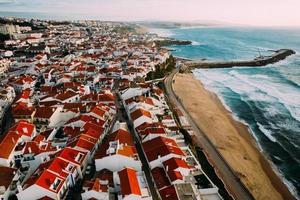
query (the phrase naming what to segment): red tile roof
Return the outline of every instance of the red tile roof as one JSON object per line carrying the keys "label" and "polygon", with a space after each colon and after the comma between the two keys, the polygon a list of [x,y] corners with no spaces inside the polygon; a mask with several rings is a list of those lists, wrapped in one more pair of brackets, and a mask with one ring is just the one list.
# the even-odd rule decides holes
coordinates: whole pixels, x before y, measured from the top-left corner
{"label": "red tile roof", "polygon": [[25,84],[26,83],[30,83],[34,82],[36,78],[32,76],[27,75],[23,75],[23,76],[15,78],[14,84],[21,85]]}
{"label": "red tile roof", "polygon": [[[58,157],[56,157],[52,162],[48,168],[51,172],[54,172],[61,177],[66,178],[76,170],[76,166],[71,164],[68,162]],[[66,168],[69,167],[68,169]]]}
{"label": "red tile roof", "polygon": [[151,113],[148,111],[141,108],[140,108],[136,110],[130,114],[131,116],[131,118],[133,121],[143,116],[145,116],[149,118],[151,118]]}
{"label": "red tile roof", "polygon": [[150,105],[154,105],[154,103],[152,99],[153,98],[148,97],[146,98],[145,98],[144,102]]}
{"label": "red tile roof", "polygon": [[15,175],[17,171],[17,169],[8,167],[0,166],[0,186],[4,186],[6,190],[7,190],[12,182]]}
{"label": "red tile roof", "polygon": [[[100,119],[98,119],[92,116],[88,115],[80,115],[78,116],[73,118],[68,121],[67,124],[73,123],[74,122],[81,121],[87,124],[89,123],[94,125],[93,128],[98,130],[98,129],[104,125],[105,121]],[[86,128],[91,128],[88,126],[93,126],[91,125],[87,125]]]}
{"label": "red tile roof", "polygon": [[135,146],[134,141],[130,132],[127,131],[122,129],[118,129],[120,130],[117,130],[111,134],[110,138],[113,138],[115,140],[119,140],[119,143],[124,144],[131,146]]}
{"label": "red tile roof", "polygon": [[81,83],[77,82],[68,82],[64,83],[64,86],[62,87],[67,88],[74,88],[75,87],[76,88],[81,86]]}
{"label": "red tile roof", "polygon": [[15,104],[12,107],[12,114],[14,118],[17,118],[21,116],[23,117],[24,116],[31,116],[35,110],[34,109],[33,107],[27,107],[29,106],[25,103],[23,102],[19,102]]}
{"label": "red tile roof", "polygon": [[[47,170],[45,170],[41,175],[36,182],[36,184],[44,188],[53,192],[58,193],[63,185],[65,181],[65,178],[61,177],[59,177],[55,174]],[[55,181],[57,178],[61,181],[60,182],[55,189],[53,188],[52,190],[51,186]]]}
{"label": "red tile roof", "polygon": [[142,145],[147,157],[149,162],[158,159],[159,156],[165,156],[169,154],[175,154],[180,156],[184,156],[184,155],[183,151],[179,148],[177,144],[173,139],[162,137],[157,137],[153,139],[145,142]]}
{"label": "red tile roof", "polygon": [[73,138],[79,136],[81,133],[80,127],[77,127],[65,126],[63,129],[65,135],[69,137],[69,138]]}
{"label": "red tile roof", "polygon": [[81,96],[81,100],[84,101],[89,101],[106,103],[114,103],[115,99],[115,96],[113,94],[109,93],[102,93],[98,94],[89,94]]}
{"label": "red tile roof", "polygon": [[83,103],[64,103],[63,105],[63,109],[68,111],[72,111],[85,112],[87,111],[87,105]]}
{"label": "red tile roof", "polygon": [[34,131],[35,127],[35,125],[29,122],[21,120],[22,121],[20,121],[10,128],[9,131],[15,131],[20,135],[24,135],[30,137],[31,137]]}
{"label": "red tile roof", "polygon": [[[87,155],[87,153],[82,151],[77,150],[69,147],[64,148],[59,154],[59,158],[60,157],[68,161],[78,165],[82,165]],[[82,156],[79,160],[78,157],[79,159],[78,155],[81,154]]]}
{"label": "red tile roof", "polygon": [[67,124],[74,122],[80,121],[85,122],[91,121],[92,119],[92,117],[88,115],[80,115],[78,116],[73,118],[68,121]]}
{"label": "red tile roof", "polygon": [[26,99],[30,99],[29,98],[31,94],[31,90],[30,89],[27,89],[23,90],[20,96],[20,98]]}
{"label": "red tile roof", "polygon": [[104,132],[104,128],[103,127],[104,121],[99,120],[99,122],[93,123],[91,122],[87,122],[83,127],[84,130],[94,129],[93,130],[98,132],[100,135]]}
{"label": "red tile roof", "polygon": [[6,135],[1,139],[0,144],[0,158],[5,158],[5,159],[9,158],[9,157],[14,150],[17,145],[18,141],[23,135],[26,136],[31,137],[35,128],[36,127],[32,124],[28,122],[24,121],[19,121],[19,122],[9,129]]}
{"label": "red tile roof", "polygon": [[99,139],[102,134],[104,129],[102,130],[101,128],[101,131],[96,130],[92,128],[87,129],[84,133],[84,134],[89,136],[95,139],[96,139],[96,141]]}
{"label": "red tile roof", "polygon": [[77,93],[69,90],[67,92],[61,93],[55,96],[56,99],[63,101],[73,97],[77,95]]}
{"label": "red tile roof", "polygon": [[36,183],[36,182],[44,171],[48,168],[52,161],[49,161],[41,164],[40,165],[34,172],[25,182],[23,186],[23,189],[27,189],[28,188],[34,184]]}
{"label": "red tile roof", "polygon": [[[58,193],[60,189],[69,175],[73,173],[77,168],[77,166],[81,166],[87,154],[86,153],[72,148],[67,147],[61,151],[62,152],[57,153],[55,158],[47,162],[41,164],[32,175],[24,184],[24,190],[34,184],[38,185],[44,188],[53,192]],[[56,189],[53,188],[53,183],[59,179],[61,183],[58,183]],[[77,160],[79,152],[81,155],[81,159]]]}
{"label": "red tile roof", "polygon": [[101,180],[106,181],[108,181],[110,187],[114,187],[114,185],[113,172],[107,169],[103,169],[99,171],[95,176]]}
{"label": "red tile roof", "polygon": [[157,167],[153,169],[152,168],[151,172],[154,179],[156,185],[159,190],[162,188],[169,186],[171,184],[163,168],[159,167]]}
{"label": "red tile roof", "polygon": [[57,92],[57,88],[52,86],[41,86],[40,91],[42,93],[48,94],[52,93],[56,93]]}
{"label": "red tile roof", "polygon": [[136,130],[139,131],[137,132],[145,130],[150,127],[151,128],[165,128],[166,126],[160,122],[156,122],[152,123],[144,122],[144,123],[140,125],[137,127],[136,126]]}
{"label": "red tile roof", "polygon": [[90,153],[94,147],[95,147],[96,143],[88,140],[84,138],[83,137],[82,135],[78,140],[75,146],[82,148],[89,151]]}
{"label": "red tile roof", "polygon": [[170,158],[170,159],[163,162],[164,167],[169,169],[170,170],[174,170],[178,168],[184,168],[188,169],[190,168],[186,162],[187,161],[182,160],[184,159],[176,158]]}
{"label": "red tile roof", "polygon": [[95,107],[90,111],[93,113],[94,113],[100,117],[102,117],[103,118],[106,113],[106,111],[97,106]]}
{"label": "red tile roof", "polygon": [[34,118],[45,119],[50,119],[53,114],[56,110],[58,108],[52,107],[44,106],[46,107],[36,107],[36,111],[34,115]]}
{"label": "red tile roof", "polygon": [[168,170],[167,173],[169,177],[172,182],[178,180],[183,180],[183,174],[182,176],[181,172],[172,170]]}
{"label": "red tile roof", "polygon": [[83,187],[89,188],[87,189],[89,190],[93,190],[97,192],[108,192],[108,185],[106,184],[101,184],[100,179],[96,178],[95,180],[90,181],[86,181],[83,183]]}
{"label": "red tile roof", "polygon": [[119,141],[119,145],[120,144],[118,149],[116,149],[116,154],[124,155],[125,156],[135,158],[133,157],[137,156],[137,152],[135,146],[134,141],[131,134],[129,132],[122,129],[120,129],[114,132],[109,135],[107,140],[104,142],[96,153],[94,157],[96,158],[94,159],[100,159],[109,155],[107,152],[107,151],[109,147],[109,143],[113,141]]}
{"label": "red tile roof", "polygon": [[141,192],[139,184],[135,170],[130,168],[126,168],[118,172],[120,179],[120,184],[122,196],[125,197],[126,195],[130,195],[132,194],[140,196],[141,194]]}
{"label": "red tile roof", "polygon": [[57,149],[50,144],[52,143],[47,143],[39,145],[39,143],[34,141],[29,141],[27,142],[26,142],[24,147],[23,150],[23,154],[28,154],[30,153],[34,155],[37,155],[41,153],[46,152],[54,151]]}
{"label": "red tile roof", "polygon": [[159,192],[162,199],[163,200],[178,200],[178,198],[176,190],[174,186],[172,185],[170,186],[169,186],[165,188],[160,190]]}
{"label": "red tile roof", "polygon": [[154,127],[149,127],[142,131],[139,131],[139,134],[145,136],[150,135],[148,134],[161,135],[166,135],[166,132],[164,128]]}

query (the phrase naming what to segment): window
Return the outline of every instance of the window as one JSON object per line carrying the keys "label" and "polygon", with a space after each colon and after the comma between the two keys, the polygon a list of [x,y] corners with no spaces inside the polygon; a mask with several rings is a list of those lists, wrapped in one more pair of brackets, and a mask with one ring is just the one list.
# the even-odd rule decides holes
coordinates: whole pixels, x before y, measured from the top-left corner
{"label": "window", "polygon": [[51,186],[52,189],[55,190],[57,189],[59,185],[62,181],[62,180],[58,178],[57,177]]}
{"label": "window", "polygon": [[66,168],[67,171],[70,172],[73,170],[74,166],[70,164],[68,164],[68,166]]}
{"label": "window", "polygon": [[82,159],[84,155],[82,153],[78,153],[75,159],[75,161],[80,162]]}

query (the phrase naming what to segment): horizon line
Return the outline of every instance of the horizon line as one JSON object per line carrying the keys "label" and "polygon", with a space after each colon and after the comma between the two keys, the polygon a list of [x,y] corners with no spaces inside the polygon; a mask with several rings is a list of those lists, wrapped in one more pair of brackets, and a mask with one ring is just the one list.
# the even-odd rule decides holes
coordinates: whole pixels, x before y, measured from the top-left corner
{"label": "horizon line", "polygon": [[[126,19],[122,20],[116,19],[106,19],[107,17],[94,16],[90,15],[91,16],[81,13],[73,13],[69,15],[65,15],[51,12],[31,11],[4,11],[0,10],[0,18],[8,18],[13,17],[11,18],[28,19],[35,19],[49,21],[101,21],[105,22],[136,23],[188,23],[195,24],[195,26],[220,26],[243,27],[264,28],[262,27],[269,28],[300,28],[300,24],[298,25],[277,25],[271,24],[273,25],[261,24],[242,24],[238,23],[221,21],[212,19],[208,20],[202,20],[198,19],[192,20],[165,19],[146,19],[136,20]],[[40,17],[32,16],[26,16],[21,14],[35,14],[45,15]],[[88,17],[84,18],[76,18],[76,15],[85,15]],[[12,13],[19,14],[19,16],[15,15],[11,15]],[[52,18],[49,14],[53,15]]]}

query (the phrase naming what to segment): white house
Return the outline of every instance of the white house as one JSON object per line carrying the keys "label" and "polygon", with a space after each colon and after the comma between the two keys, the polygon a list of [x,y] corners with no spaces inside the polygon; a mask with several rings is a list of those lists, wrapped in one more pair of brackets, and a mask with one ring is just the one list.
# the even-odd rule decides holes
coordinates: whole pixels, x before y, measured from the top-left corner
{"label": "white house", "polygon": [[138,172],[134,169],[130,168],[127,167],[118,172],[117,171],[118,176],[114,175],[114,180],[116,187],[116,191],[120,190],[120,194],[118,195],[118,199],[127,200],[152,200],[152,197],[150,192],[144,175],[142,172]]}
{"label": "white house", "polygon": [[19,188],[19,192],[17,196],[19,200],[27,200],[38,199],[47,196],[54,199],[65,199],[67,193],[69,188],[75,185],[78,180],[83,177],[87,164],[87,153],[71,148],[67,147],[60,152],[57,157],[40,165],[36,170],[24,184]]}
{"label": "white house", "polygon": [[96,170],[99,171],[103,169],[107,169],[114,172],[119,171],[125,167],[129,167],[133,168],[138,171],[140,171],[142,165],[137,153],[134,142],[130,133],[126,130],[122,129],[118,129],[109,135],[107,140],[96,153],[94,157],[95,159]]}
{"label": "white house", "polygon": [[150,90],[150,88],[142,88],[138,87],[140,88],[129,88],[123,91],[121,91],[122,100],[125,102],[126,100],[136,96],[140,96],[145,94],[149,92]]}
{"label": "white house", "polygon": [[19,177],[19,174],[17,169],[13,168],[0,166],[0,199],[3,200],[8,200],[9,196],[13,194],[16,189]]}
{"label": "white house", "polygon": [[18,144],[22,142],[31,140],[34,136],[35,138],[36,132],[35,125],[26,121],[19,121],[19,122],[12,126],[5,135],[0,142],[0,165],[9,167],[14,166],[14,157],[15,149]]}
{"label": "white house", "polygon": [[130,117],[133,122],[134,128],[138,127],[139,126],[144,123],[152,123],[154,121],[151,113],[148,111],[142,108],[139,108],[135,110],[130,113]]}
{"label": "white house", "polygon": [[142,145],[151,169],[155,168],[156,167],[161,166],[161,163],[172,158],[185,158],[186,156],[185,154],[180,148],[177,144],[175,140],[169,138],[163,137],[157,137],[153,139],[145,142]]}
{"label": "white house", "polygon": [[101,179],[97,178],[96,179],[92,181],[88,181],[84,182],[83,187],[83,191],[81,194],[82,199],[85,200],[94,199],[109,200],[109,188],[108,181],[104,180],[99,180]]}

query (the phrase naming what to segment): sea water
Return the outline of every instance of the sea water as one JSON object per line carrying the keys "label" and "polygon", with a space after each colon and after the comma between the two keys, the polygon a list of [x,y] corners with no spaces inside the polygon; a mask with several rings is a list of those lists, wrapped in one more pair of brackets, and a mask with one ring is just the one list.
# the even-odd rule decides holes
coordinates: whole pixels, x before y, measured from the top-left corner
{"label": "sea water", "polygon": [[175,29],[171,30],[173,38],[188,40],[194,41],[191,45],[183,46],[172,46],[174,55],[194,59],[225,60],[229,60],[252,59],[260,55],[268,55],[272,53],[268,50],[274,50],[284,48],[289,48],[295,50],[297,54],[289,57],[285,60],[275,64],[271,64],[265,67],[255,68],[251,67],[247,68],[215,69],[198,69],[193,71],[194,75],[204,84],[207,89],[216,93],[223,103],[226,108],[232,112],[235,118],[248,126],[259,146],[265,153],[276,168],[276,170],[295,196],[300,196],[300,54],[300,29],[287,28],[283,29],[267,28],[211,27],[205,28],[181,29]]}

